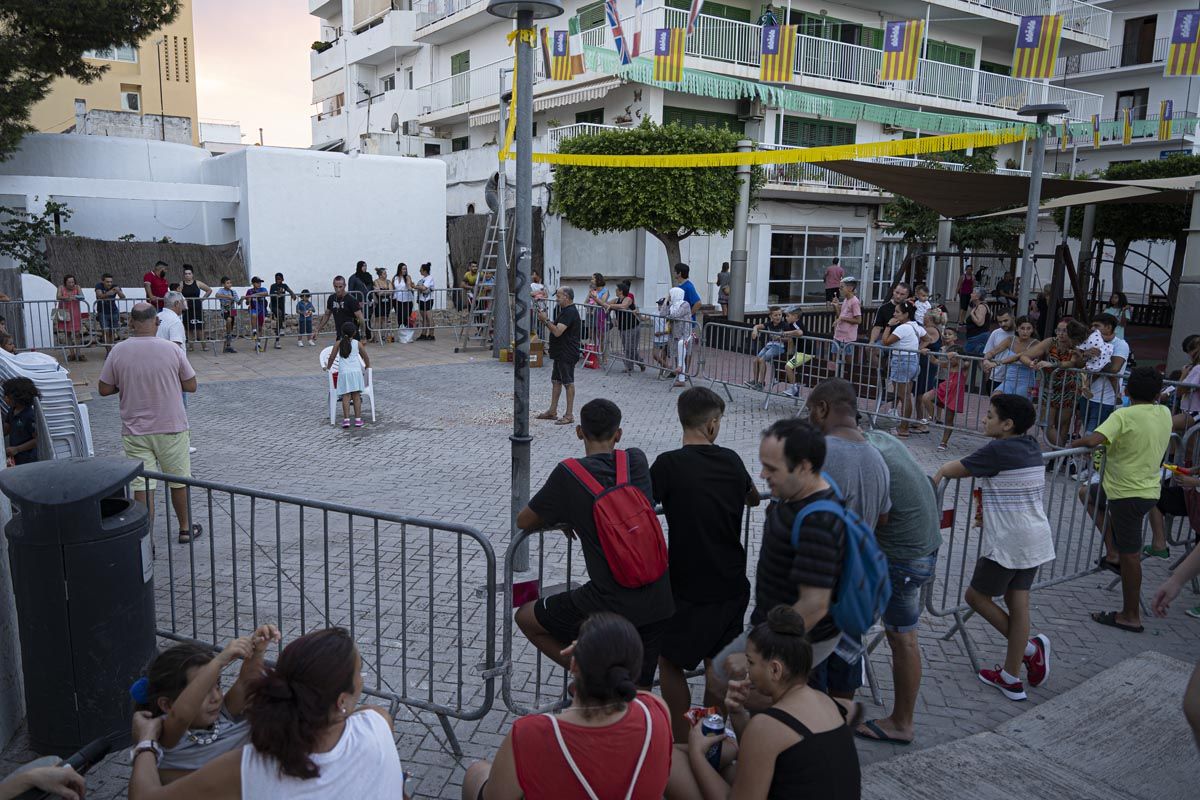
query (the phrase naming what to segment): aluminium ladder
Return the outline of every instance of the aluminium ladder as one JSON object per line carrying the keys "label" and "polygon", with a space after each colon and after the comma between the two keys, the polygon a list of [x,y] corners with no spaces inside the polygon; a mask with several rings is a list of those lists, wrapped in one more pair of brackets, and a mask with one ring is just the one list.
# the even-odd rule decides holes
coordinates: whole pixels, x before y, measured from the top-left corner
{"label": "aluminium ladder", "polygon": [[[499,248],[507,244],[500,241],[498,214],[503,212],[492,211],[489,215],[487,226],[479,260],[477,278],[467,318],[459,332],[459,341],[455,352],[462,352],[475,345],[484,349],[491,348],[494,332],[494,305],[496,301],[496,279]],[[506,268],[509,259],[505,259]]]}

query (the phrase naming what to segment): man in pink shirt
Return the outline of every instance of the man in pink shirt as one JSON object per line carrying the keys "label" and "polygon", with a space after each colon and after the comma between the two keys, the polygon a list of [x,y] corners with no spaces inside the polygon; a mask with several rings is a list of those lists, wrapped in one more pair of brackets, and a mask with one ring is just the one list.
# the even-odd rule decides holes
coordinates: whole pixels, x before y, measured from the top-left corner
{"label": "man in pink shirt", "polygon": [[[127,456],[142,461],[146,469],[190,478],[189,433],[187,416],[181,392],[196,392],[197,384],[196,374],[179,345],[156,336],[157,312],[153,305],[139,301],[130,312],[131,337],[115,345],[104,363],[98,386],[100,396],[119,394],[123,449]],[[186,486],[170,482],[171,501],[179,522],[179,541],[186,544],[202,534],[202,526],[190,523]],[[133,481],[135,500],[146,504],[152,516],[154,484],[140,476]]]}
{"label": "man in pink shirt", "polygon": [[845,271],[840,265],[840,259],[835,257],[830,265],[826,269],[824,273],[824,278],[825,294],[827,303],[833,303],[837,298],[842,279],[845,277]]}

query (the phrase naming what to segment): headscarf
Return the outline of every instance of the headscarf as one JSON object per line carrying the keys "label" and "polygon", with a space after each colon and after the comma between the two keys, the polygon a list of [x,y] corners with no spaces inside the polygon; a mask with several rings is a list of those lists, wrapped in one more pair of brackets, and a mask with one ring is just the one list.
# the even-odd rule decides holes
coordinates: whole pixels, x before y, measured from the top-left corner
{"label": "headscarf", "polygon": [[690,306],[686,303],[684,290],[679,287],[672,287],[668,293],[668,316],[675,317],[679,317],[684,309],[687,308],[690,315]]}

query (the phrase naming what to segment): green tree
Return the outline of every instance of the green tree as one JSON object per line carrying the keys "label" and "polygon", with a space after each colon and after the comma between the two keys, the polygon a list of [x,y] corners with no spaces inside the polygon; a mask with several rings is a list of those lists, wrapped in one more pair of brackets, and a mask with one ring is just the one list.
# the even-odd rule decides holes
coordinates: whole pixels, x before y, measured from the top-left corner
{"label": "green tree", "polygon": [[[1170,293],[1173,300],[1179,279],[1189,220],[1190,208],[1188,204],[1136,203],[1107,203],[1096,206],[1094,236],[1096,240],[1112,242],[1114,250],[1112,269],[1113,291],[1123,291],[1123,273],[1125,261],[1131,246],[1138,241],[1175,241],[1175,258],[1171,268]],[[1142,180],[1200,175],[1200,156],[1178,155],[1165,159],[1111,165],[1096,177],[1100,180]],[[1069,236],[1078,239],[1082,232],[1082,209],[1075,209],[1071,214]],[[1064,229],[1064,209],[1054,209],[1053,217],[1059,230]]]}
{"label": "green tree", "polygon": [[46,202],[43,212],[35,214],[28,213],[25,208],[0,206],[0,217],[5,218],[0,230],[0,255],[8,256],[18,263],[22,271],[50,279],[49,265],[46,256],[46,237],[53,235],[73,235],[70,231],[63,229],[61,225],[71,218],[72,212],[66,204],[51,200]]}
{"label": "green tree", "polygon": [[[680,242],[694,234],[724,234],[732,230],[740,185],[734,167],[702,168],[611,168],[559,165],[554,172],[554,210],[576,227],[595,234],[643,228],[664,245],[670,265],[680,262]],[[570,138],[559,144],[560,154],[646,155],[734,152],[741,134],[722,128],[671,124],[663,126],[647,120],[637,127],[625,130],[607,130]],[[761,170],[756,167],[751,172],[752,199],[763,182]]]}
{"label": "green tree", "polygon": [[28,119],[30,109],[46,95],[54,79],[67,76],[87,84],[97,79],[107,68],[82,59],[84,51],[118,45],[135,45],[152,32],[175,19],[180,9],[180,0],[4,0],[0,5],[0,114],[0,160],[7,158],[17,147],[22,137],[31,130]]}

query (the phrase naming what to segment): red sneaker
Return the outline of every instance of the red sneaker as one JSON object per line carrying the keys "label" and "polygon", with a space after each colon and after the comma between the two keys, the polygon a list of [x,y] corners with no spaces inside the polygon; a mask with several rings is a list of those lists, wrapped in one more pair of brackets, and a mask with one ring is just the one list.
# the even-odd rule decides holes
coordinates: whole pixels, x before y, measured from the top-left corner
{"label": "red sneaker", "polygon": [[996,687],[1010,700],[1019,701],[1028,699],[1021,681],[1008,682],[1002,678],[1002,670],[998,664],[994,670],[983,669],[978,672],[978,677],[984,683]]}
{"label": "red sneaker", "polygon": [[1027,677],[1031,687],[1037,688],[1045,682],[1050,673],[1050,643],[1048,637],[1039,633],[1030,640],[1036,651],[1033,656],[1026,656],[1023,660],[1027,673]]}

